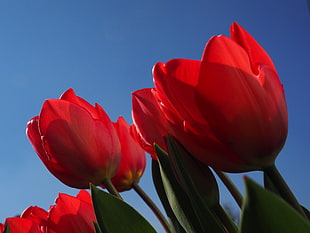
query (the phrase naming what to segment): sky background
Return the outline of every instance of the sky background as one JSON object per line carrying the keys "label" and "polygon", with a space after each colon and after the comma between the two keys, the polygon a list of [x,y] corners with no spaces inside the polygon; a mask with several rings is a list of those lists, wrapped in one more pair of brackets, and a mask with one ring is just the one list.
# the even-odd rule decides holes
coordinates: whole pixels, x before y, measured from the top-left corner
{"label": "sky background", "polygon": [[[99,102],[114,122],[121,114],[131,124],[131,91],[147,87],[153,87],[151,71],[154,64],[159,61],[164,62],[174,58],[200,59],[205,45],[211,36],[221,34],[229,36],[230,23],[237,22],[253,35],[256,40],[265,48],[273,60],[285,89],[289,113],[289,133],[286,144],[276,162],[278,168],[302,204],[309,208],[310,204],[309,166],[310,136],[310,90],[310,15],[306,0],[277,0],[273,1],[219,0],[215,1],[153,0],[110,1],[98,0],[0,0],[0,95],[1,115],[0,146],[1,150],[0,175],[0,222],[4,222],[5,218],[21,213],[27,206],[36,205],[46,209],[53,203],[59,192],[75,195],[78,190],[67,187],[50,174],[39,159],[25,135],[26,124],[29,119],[38,114],[45,99],[58,98],[67,88],[73,88],[77,94],[91,103]],[[161,232],[161,228],[152,214],[134,192],[124,192],[125,199],[142,213]],[[150,159],[148,155],[148,165],[140,184],[155,201],[159,203],[151,181],[150,170]],[[222,202],[238,210],[222,186]],[[235,174],[231,177],[243,191],[242,174]],[[261,174],[257,172],[247,174],[261,183]]]}

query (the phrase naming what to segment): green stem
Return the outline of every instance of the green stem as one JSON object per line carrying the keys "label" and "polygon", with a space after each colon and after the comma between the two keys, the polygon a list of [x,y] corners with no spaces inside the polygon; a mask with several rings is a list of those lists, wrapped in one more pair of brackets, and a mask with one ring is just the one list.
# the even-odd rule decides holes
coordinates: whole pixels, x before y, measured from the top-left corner
{"label": "green stem", "polygon": [[143,190],[137,183],[134,183],[133,182],[132,187],[137,193],[144,201],[149,207],[153,212],[160,222],[163,227],[167,233],[171,233],[170,227],[169,224],[161,212],[155,204],[151,199]]}
{"label": "green stem", "polygon": [[273,165],[265,169],[264,170],[264,171],[268,177],[269,177],[273,184],[279,192],[282,198],[285,200],[297,211],[306,219],[308,219],[305,213],[301,207],[293,193],[278,170],[275,165]]}
{"label": "green stem", "polygon": [[108,191],[111,194],[117,197],[122,200],[123,200],[121,196],[111,181],[111,179],[109,178],[107,179],[105,179],[102,183]]}
{"label": "green stem", "polygon": [[216,205],[216,206],[212,208],[212,209],[221,221],[227,232],[228,233],[237,233],[238,231],[237,227],[235,225],[228,215],[227,214],[220,205]]}
{"label": "green stem", "polygon": [[215,172],[224,184],[231,194],[240,208],[242,207],[243,198],[241,193],[240,193],[238,189],[227,175],[223,172],[216,170],[214,170]]}

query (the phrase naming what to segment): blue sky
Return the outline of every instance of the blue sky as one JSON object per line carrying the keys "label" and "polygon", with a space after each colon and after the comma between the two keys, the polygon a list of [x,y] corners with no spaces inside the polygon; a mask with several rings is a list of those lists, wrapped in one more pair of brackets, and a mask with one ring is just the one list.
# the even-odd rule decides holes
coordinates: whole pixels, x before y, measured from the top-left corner
{"label": "blue sky", "polygon": [[[45,99],[57,98],[67,89],[72,87],[78,95],[93,103],[97,102],[103,107],[114,122],[120,114],[131,122],[131,91],[152,86],[151,67],[158,61],[165,62],[173,58],[200,59],[206,42],[212,36],[218,34],[229,35],[229,27],[232,22],[238,22],[255,37],[273,59],[285,89],[289,113],[289,135],[285,146],[278,158],[276,164],[302,204],[310,206],[309,166],[310,136],[309,114],[310,82],[309,68],[310,64],[310,15],[306,0],[247,1],[243,0],[194,1],[176,0],[138,0],[126,1],[82,0],[58,0],[54,1],[42,0],[2,0],[0,4],[0,79],[1,122],[0,141],[1,148],[0,181],[2,189],[0,196],[0,223],[6,218],[17,214],[30,205],[37,205],[46,209],[51,205],[59,192],[63,192],[75,195],[78,190],[69,188],[62,184],[47,171],[33,150],[25,135],[25,128],[28,120],[38,114]],[[147,208],[134,192],[125,192],[125,198],[138,209],[161,231],[160,226]],[[148,166],[140,185],[158,202],[150,177],[150,166]],[[242,175],[235,174],[231,176],[242,190]],[[223,190],[222,202],[234,206],[233,202]],[[248,174],[260,182],[261,176],[258,172]]]}

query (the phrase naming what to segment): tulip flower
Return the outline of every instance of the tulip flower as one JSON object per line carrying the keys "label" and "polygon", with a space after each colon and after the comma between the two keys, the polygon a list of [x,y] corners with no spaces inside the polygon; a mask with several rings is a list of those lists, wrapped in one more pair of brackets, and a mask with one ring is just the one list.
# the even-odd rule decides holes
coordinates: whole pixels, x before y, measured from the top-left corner
{"label": "tulip flower", "polygon": [[32,206],[23,211],[20,217],[13,217],[7,218],[5,224],[0,224],[0,232],[2,233],[6,225],[9,225],[10,229],[10,233],[75,233],[94,233],[95,231],[93,224],[96,220],[91,200],[90,194],[86,190],[81,190],[76,197],[61,193],[54,203],[56,204],[51,206],[48,212],[43,209],[36,206]]}
{"label": "tulip flower", "polygon": [[56,200],[54,205],[50,207],[48,220],[47,221],[47,233],[95,233],[94,223],[96,220],[93,208],[92,206],[90,194],[86,190],[81,190],[77,196],[75,197],[66,194],[60,193],[58,198]]}
{"label": "tulip flower", "polygon": [[114,123],[121,145],[122,156],[119,168],[115,176],[111,180],[114,185],[118,191],[125,191],[131,189],[133,183],[138,183],[144,171],[146,164],[146,160],[144,151],[135,141],[132,137],[130,133],[130,127],[123,117],[119,117],[116,123]]}
{"label": "tulip flower", "polygon": [[79,188],[89,188],[89,182],[99,186],[103,180],[108,179],[114,176],[118,169],[121,157],[121,149],[118,137],[111,121],[108,116],[99,104],[93,106],[83,99],[75,95],[73,89],[69,89],[58,99],[50,99],[45,101],[39,116],[32,118],[28,123],[26,133],[35,150],[48,170],[62,182],[70,187]]}
{"label": "tulip flower", "polygon": [[[271,59],[262,47],[238,24],[234,23],[231,27],[231,38],[222,35],[212,37],[206,45],[201,61],[196,60],[178,59],[171,60],[164,64],[159,62],[154,66],[153,73],[155,87],[154,92],[155,99],[144,96],[144,102],[153,101],[143,112],[134,106],[132,111],[139,115],[140,121],[146,117],[158,123],[157,117],[151,115],[155,105],[159,107],[163,118],[167,118],[166,134],[170,133],[195,157],[202,162],[216,169],[229,172],[242,172],[261,169],[273,165],[275,159],[285,142],[288,128],[287,109],[283,88]],[[146,126],[136,120],[135,123],[142,138],[146,140],[145,144],[152,145],[161,134],[154,130],[155,135],[148,136],[143,133]]]}

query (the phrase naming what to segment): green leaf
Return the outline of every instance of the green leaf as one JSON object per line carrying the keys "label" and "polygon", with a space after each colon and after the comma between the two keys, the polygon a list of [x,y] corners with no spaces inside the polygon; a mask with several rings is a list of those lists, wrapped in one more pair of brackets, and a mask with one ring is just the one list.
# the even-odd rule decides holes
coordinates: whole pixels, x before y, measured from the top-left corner
{"label": "green leaf", "polygon": [[[265,171],[264,174],[264,187],[280,197],[281,197],[281,193],[272,182],[271,180],[266,173]],[[301,207],[305,214],[308,219],[309,221],[310,219],[310,212],[303,206],[301,206]]]}
{"label": "green leaf", "polygon": [[169,201],[165,192],[162,179],[161,177],[159,165],[158,161],[152,160],[152,176],[154,185],[157,193],[163,206],[171,224],[173,229],[169,229],[174,233],[186,233],[185,231],[177,219],[169,203]]}
{"label": "green leaf", "polygon": [[157,153],[158,160],[160,167],[160,171],[163,184],[167,198],[172,209],[178,221],[187,233],[203,233],[201,226],[193,209],[189,198],[182,187],[177,180],[171,168],[168,157],[168,154],[164,151],[157,145],[155,145],[156,155]]}
{"label": "green leaf", "polygon": [[195,192],[194,194],[200,199],[204,202],[207,207],[211,207],[219,204],[219,191],[217,183],[215,178],[210,168],[198,161],[181,145],[177,142],[169,135],[167,144],[168,152],[170,156],[169,158],[175,173],[176,173],[183,185],[191,192]]}
{"label": "green leaf", "polygon": [[10,233],[10,228],[9,224],[6,224],[5,228],[3,232],[4,233]]}
{"label": "green leaf", "polygon": [[[175,172],[185,189],[189,197],[194,210],[202,227],[203,232],[222,233],[226,232],[220,220],[214,211],[219,207],[219,193],[217,183],[214,176],[209,167],[206,166],[192,157],[192,155],[187,152],[183,146],[178,143],[169,135],[168,138],[167,146],[170,160]],[[230,222],[233,223],[232,219]]]}
{"label": "green leaf", "polygon": [[249,178],[245,178],[246,194],[244,201],[242,210],[241,225],[241,233],[293,233],[310,233],[310,222],[306,220],[281,198],[275,194],[261,187]]}
{"label": "green leaf", "polygon": [[119,233],[123,232],[130,233],[157,233],[154,229],[146,219],[142,216],[133,208],[125,202],[115,197],[114,196],[99,189],[93,185],[91,185],[91,194],[94,208],[99,227],[102,233]]}

